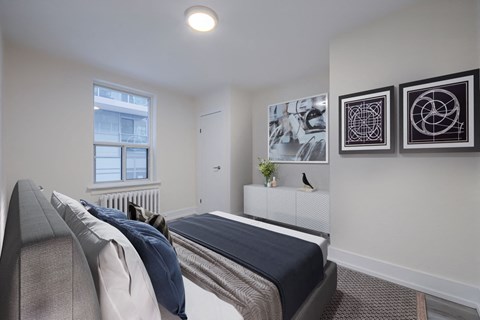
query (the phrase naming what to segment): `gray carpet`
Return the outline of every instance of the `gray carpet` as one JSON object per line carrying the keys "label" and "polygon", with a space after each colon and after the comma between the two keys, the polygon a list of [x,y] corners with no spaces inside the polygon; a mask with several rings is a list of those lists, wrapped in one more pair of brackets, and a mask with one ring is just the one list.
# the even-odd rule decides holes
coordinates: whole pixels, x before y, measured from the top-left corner
{"label": "gray carpet", "polygon": [[320,319],[325,320],[411,320],[417,320],[417,295],[416,291],[376,278],[348,269],[339,266],[338,271],[338,280],[337,291]]}

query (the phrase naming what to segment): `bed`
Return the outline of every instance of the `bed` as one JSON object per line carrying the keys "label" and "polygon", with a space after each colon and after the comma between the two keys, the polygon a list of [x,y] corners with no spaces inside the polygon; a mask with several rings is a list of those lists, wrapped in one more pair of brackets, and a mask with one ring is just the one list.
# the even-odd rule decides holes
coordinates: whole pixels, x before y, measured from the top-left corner
{"label": "bed", "polygon": [[[208,284],[209,280],[203,279],[204,275],[198,279],[188,271],[188,260],[197,259],[197,251],[193,253],[181,247],[186,240],[176,233],[175,222],[170,222],[171,230],[174,237],[174,242],[184,277],[187,304],[186,311],[190,320],[205,319],[282,319],[271,305],[276,303],[271,302],[279,297],[269,293],[268,286],[265,293],[261,290],[257,293],[258,297],[248,297],[247,302],[256,299],[261,299],[262,294],[269,299],[266,307],[260,312],[256,314],[249,313],[248,307],[242,309],[241,305],[232,306],[232,300],[225,296],[223,288],[217,288],[216,283],[230,277],[230,272],[222,273],[222,270],[213,271],[203,270],[208,276],[214,278],[214,285]],[[322,254],[323,278],[309,293],[293,315],[289,316],[285,319],[319,319],[320,315],[336,289],[336,264],[327,260],[328,250],[328,241],[321,237],[255,220],[219,211],[209,213],[209,215],[223,218],[251,226],[296,238],[311,243],[320,248]],[[162,309],[162,318],[169,319],[179,319]],[[223,257],[213,256],[214,261],[217,265]],[[254,278],[256,274],[249,274],[247,278]],[[261,279],[256,279],[254,283],[263,281]],[[234,278],[229,280],[238,284]],[[229,286],[223,282],[222,286]],[[222,267],[229,268],[228,264]],[[249,270],[242,270],[243,273]]]}
{"label": "bed", "polygon": [[[81,203],[66,196],[59,200],[52,194],[51,205],[33,182],[21,180],[15,188],[10,204],[3,250],[0,259],[0,269],[5,277],[1,282],[7,284],[7,278],[11,278],[12,287],[1,292],[0,313],[4,319],[14,319],[18,310],[32,312],[24,319],[53,319],[66,312],[72,316],[67,319],[82,319],[86,313],[81,311],[76,315],[74,310],[87,310],[93,313],[87,317],[95,320],[99,318],[120,320],[141,319],[179,319],[159,303],[154,284],[155,275],[146,269],[147,262],[136,247],[132,245],[120,230],[90,214]],[[222,267],[225,263],[226,269],[218,269],[219,279],[235,291],[236,283],[232,284],[228,278],[232,270],[241,270],[253,287],[262,284],[256,295],[251,293],[249,302],[263,299],[264,315],[257,317],[253,314],[245,316],[245,309],[239,311],[238,305],[212,288],[207,275],[199,274],[203,281],[189,274],[188,261],[197,260],[197,255],[189,252],[189,240],[174,232],[175,223],[171,223],[175,252],[166,238],[159,233],[158,237],[169,247],[176,263],[181,262],[183,275],[179,273],[185,295],[185,312],[190,320],[233,320],[240,319],[271,320],[277,318],[301,320],[319,319],[323,310],[335,292],[337,283],[337,270],[335,264],[327,260],[327,241],[320,237],[222,212],[209,212],[210,217],[231,221],[305,241],[321,251],[322,280],[314,285],[291,316],[270,314],[272,305],[277,305],[280,300],[279,292],[271,282],[259,275],[200,245],[200,251],[215,255],[214,264]],[[73,278],[82,277],[81,284],[72,287],[70,281],[59,281],[58,272],[65,274],[68,269],[74,274]],[[152,231],[159,231],[143,222],[128,220],[123,213],[116,213],[124,223],[130,223]],[[80,261],[68,267],[58,263],[64,258],[72,257],[72,248]],[[72,297],[69,303],[58,304],[58,296]],[[42,252],[31,250],[33,241],[42,245]],[[44,286],[39,284],[38,277],[56,284]],[[38,220],[46,221],[44,230],[32,222]],[[71,239],[68,245],[59,247],[58,243],[66,240]],[[55,274],[45,272],[53,268],[59,269]],[[74,298],[80,287],[83,294]],[[21,283],[12,279],[23,278]],[[49,258],[49,253],[54,254],[54,258]],[[160,282],[160,286],[165,286],[165,282]],[[67,296],[61,292],[70,292]],[[28,261],[33,262],[27,266]]]}

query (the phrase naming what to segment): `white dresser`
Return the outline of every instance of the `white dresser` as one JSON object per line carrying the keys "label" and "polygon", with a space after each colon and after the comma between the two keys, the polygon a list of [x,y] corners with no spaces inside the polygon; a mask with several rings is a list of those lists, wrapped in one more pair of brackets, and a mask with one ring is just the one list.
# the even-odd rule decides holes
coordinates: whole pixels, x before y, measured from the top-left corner
{"label": "white dresser", "polygon": [[268,188],[261,185],[244,185],[244,210],[245,214],[280,222],[326,233],[329,233],[329,192],[318,190],[311,192],[306,192],[296,188],[284,187]]}

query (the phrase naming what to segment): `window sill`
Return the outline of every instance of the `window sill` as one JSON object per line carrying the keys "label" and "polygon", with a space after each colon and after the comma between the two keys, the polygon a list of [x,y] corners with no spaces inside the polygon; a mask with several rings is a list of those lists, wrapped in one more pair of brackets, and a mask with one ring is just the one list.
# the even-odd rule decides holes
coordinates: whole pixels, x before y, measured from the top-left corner
{"label": "window sill", "polygon": [[107,191],[118,192],[128,190],[128,191],[136,189],[140,189],[144,187],[152,188],[161,185],[161,181],[154,181],[145,180],[141,181],[124,182],[112,183],[103,183],[93,184],[87,187],[87,191],[93,195],[98,194],[103,194],[109,192]]}

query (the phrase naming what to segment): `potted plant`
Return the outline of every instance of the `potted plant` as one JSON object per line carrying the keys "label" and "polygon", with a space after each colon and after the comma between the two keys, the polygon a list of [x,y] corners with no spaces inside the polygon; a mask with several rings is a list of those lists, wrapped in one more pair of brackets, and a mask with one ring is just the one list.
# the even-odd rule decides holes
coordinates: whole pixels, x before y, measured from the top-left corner
{"label": "potted plant", "polygon": [[278,167],[278,165],[272,162],[268,159],[258,158],[259,162],[258,168],[259,170],[265,178],[265,186],[268,186],[269,181],[272,176],[276,171]]}

